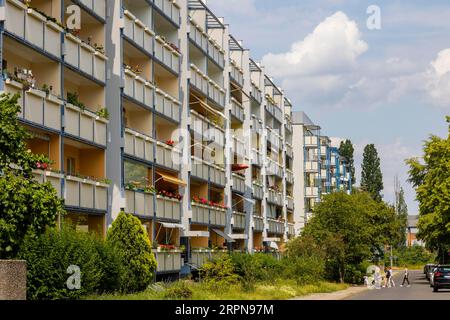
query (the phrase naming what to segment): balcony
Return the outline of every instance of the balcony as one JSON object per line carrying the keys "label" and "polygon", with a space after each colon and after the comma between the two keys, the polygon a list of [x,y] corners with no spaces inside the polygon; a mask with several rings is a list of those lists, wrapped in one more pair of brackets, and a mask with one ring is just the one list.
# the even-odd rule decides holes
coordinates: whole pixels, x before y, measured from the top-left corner
{"label": "balcony", "polygon": [[316,136],[305,136],[305,147],[312,148],[318,148],[318,137]]}
{"label": "balcony", "polygon": [[151,138],[128,128],[125,128],[125,148],[124,150],[125,154],[132,156],[136,158],[150,162],[154,162],[154,147],[155,141]]}
{"label": "balcony", "polygon": [[283,167],[278,163],[269,158],[268,159],[268,164],[267,168],[268,170],[267,174],[272,175],[274,175],[280,178],[284,177],[283,176]]}
{"label": "balcony", "polygon": [[21,107],[21,111],[19,115],[19,118],[32,123],[59,131],[61,130],[61,106],[64,102],[51,94],[48,95],[43,91],[35,89],[31,89],[24,91],[22,84],[13,80],[7,79],[5,82],[5,92],[13,94],[19,93],[21,96],[18,101],[18,103]]}
{"label": "balcony", "polygon": [[209,224],[209,211],[210,207],[208,206],[192,202],[191,201],[192,212],[192,216],[191,223]]}
{"label": "balcony", "polygon": [[286,144],[286,155],[292,159],[293,157],[293,148],[291,144],[287,143]]}
{"label": "balcony", "polygon": [[233,147],[233,152],[240,157],[244,158],[245,156],[246,158],[246,150],[244,141],[243,141],[239,138],[235,136],[234,135],[232,139]]}
{"label": "balcony", "polygon": [[71,176],[67,176],[65,182],[65,205],[71,207],[86,209],[106,211],[107,210],[108,192],[109,185],[91,180]]}
{"label": "balcony", "polygon": [[306,161],[305,164],[305,171],[307,172],[311,172],[318,173],[319,171],[319,165],[317,161]]}
{"label": "balcony", "polygon": [[210,168],[210,181],[215,184],[224,186],[225,184],[225,169],[215,165],[211,165]]}
{"label": "balcony", "polygon": [[260,184],[256,184],[254,181],[253,186],[253,198],[256,198],[262,200],[264,197],[263,186]]}
{"label": "balcony", "polygon": [[288,235],[291,236],[295,236],[295,225],[292,223],[288,223]]}
{"label": "balcony", "polygon": [[77,0],[80,2],[87,8],[93,12],[98,16],[103,19],[106,19],[106,0]]}
{"label": "balcony", "polygon": [[263,121],[257,117],[258,116],[252,114],[252,131],[256,131],[260,133],[263,129]]}
{"label": "balcony", "polygon": [[235,98],[231,97],[231,113],[238,121],[243,122],[244,122],[245,118],[244,113],[244,108],[243,108],[241,103],[236,100]]}
{"label": "balcony", "polygon": [[149,54],[153,54],[154,50],[153,39],[155,36],[154,32],[147,27],[142,21],[138,19],[129,11],[125,9],[124,12],[124,35],[127,37]]}
{"label": "balcony", "polygon": [[252,164],[253,164],[259,167],[262,167],[264,163],[263,158],[263,157],[262,153],[255,149],[252,149]]}
{"label": "balcony", "polygon": [[75,137],[106,147],[107,141],[107,130],[108,120],[100,117],[91,111],[83,110],[78,107],[66,102],[64,120],[65,126],[65,133],[69,134]]}
{"label": "balcony", "polygon": [[243,87],[244,83],[244,73],[242,69],[242,68],[239,67],[235,61],[231,60],[230,61],[231,70],[230,75],[231,80],[238,84],[241,87]]}
{"label": "balcony", "polygon": [[193,42],[206,53],[208,52],[208,47],[209,37],[207,33],[203,30],[203,28],[195,23],[191,17],[190,19],[190,28],[189,37],[192,42]]}
{"label": "balcony", "polygon": [[268,191],[268,202],[279,206],[283,206],[283,198],[282,193],[269,188]]}
{"label": "balcony", "polygon": [[281,136],[274,131],[268,127],[267,128],[267,141],[271,143],[273,149],[278,150],[280,150],[281,144],[282,146]]}
{"label": "balcony", "polygon": [[251,88],[252,86],[251,93],[251,97],[252,97],[256,100],[258,104],[261,104],[262,102],[262,92],[256,85],[252,80]]}
{"label": "balcony", "polygon": [[194,110],[191,110],[191,129],[197,134],[203,137],[209,141],[213,141],[218,144],[222,146],[224,145],[225,138],[225,134],[224,130],[212,122],[207,118]]}
{"label": "balcony", "polygon": [[226,210],[224,209],[212,207],[210,209],[210,224],[212,225],[221,226],[225,226],[226,224]]}
{"label": "balcony", "polygon": [[237,211],[233,212],[233,228],[236,229],[245,229],[246,223],[246,214],[241,212],[235,212]]}
{"label": "balcony", "polygon": [[208,84],[208,97],[212,100],[218,105],[224,107],[225,103],[225,90],[221,88],[218,84],[211,79],[209,79]]}
{"label": "balcony", "polygon": [[156,99],[155,110],[161,114],[172,120],[176,122],[180,122],[180,115],[181,103],[175,98],[166,93],[162,90],[156,87]]}
{"label": "balcony", "polygon": [[269,227],[268,232],[268,233],[272,233],[276,234],[281,235],[285,233],[285,224],[283,221],[279,221],[272,219],[267,219]]}
{"label": "balcony", "polygon": [[286,199],[287,209],[290,210],[294,210],[294,198],[290,196],[287,196]]}
{"label": "balcony", "polygon": [[243,177],[237,174],[233,173],[232,175],[233,179],[233,191],[236,191],[241,193],[245,193],[246,189],[245,182],[245,177]]}
{"label": "balcony", "polygon": [[58,197],[62,198],[62,187],[61,183],[64,178],[64,175],[50,171],[34,170],[33,169],[33,174],[37,182],[41,183],[45,183],[49,182],[54,188],[55,189],[58,196]]}
{"label": "balcony", "polygon": [[306,187],[305,190],[305,196],[308,197],[318,197],[319,195],[319,191],[318,187]]}
{"label": "balcony", "polygon": [[181,220],[181,204],[179,200],[174,199],[170,199],[166,197],[163,197],[158,195],[157,197],[156,208],[156,217],[162,219],[176,220],[179,221]]}
{"label": "balcony", "polygon": [[280,122],[284,121],[283,120],[283,113],[282,111],[269,96],[266,96],[267,100],[266,101],[266,108],[267,112]]}
{"label": "balcony", "polygon": [[209,77],[193,64],[190,64],[190,70],[191,68],[190,77],[190,82],[195,88],[201,92],[206,96],[208,96],[208,87]]}
{"label": "balcony", "polygon": [[124,86],[124,91],[125,95],[142,104],[148,107],[148,108],[152,108],[154,104],[154,95],[155,87],[149,82],[143,78],[134,73],[130,70],[126,69],[124,72],[124,79],[125,77]]}
{"label": "balcony", "polygon": [[154,194],[130,190],[125,190],[125,195],[126,203],[125,212],[136,215],[141,216],[152,218],[154,214]]}
{"label": "balcony", "polygon": [[156,163],[165,167],[168,168],[179,171],[180,170],[181,156],[181,151],[175,148],[164,143],[158,141],[156,144]]}
{"label": "balcony", "polygon": [[180,24],[180,8],[176,1],[172,0],[154,0],[154,4],[159,10],[161,12],[173,23],[177,26],[181,25]]}
{"label": "balcony", "polygon": [[326,180],[327,178],[327,170],[323,169],[321,171],[321,179]]}
{"label": "balcony", "polygon": [[286,181],[291,184],[294,184],[294,175],[292,170],[288,169],[286,169]]}
{"label": "balcony", "polygon": [[264,221],[263,217],[254,215],[253,217],[254,225],[254,231],[259,232],[263,232],[264,230]]}
{"label": "balcony", "polygon": [[293,131],[293,127],[292,122],[290,117],[286,115],[285,118],[286,119],[285,123],[285,127],[288,132],[292,133]]}
{"label": "balcony", "polygon": [[225,59],[224,61],[225,52],[221,47],[215,40],[210,37],[209,41],[208,42],[208,56],[219,66],[223,69],[225,65]]}
{"label": "balcony", "polygon": [[156,250],[153,250],[157,263],[157,267],[156,271],[159,273],[180,272],[178,271],[180,270],[182,265],[182,261],[181,252],[177,251],[169,252],[164,252]]}
{"label": "balcony", "polygon": [[65,33],[65,62],[69,65],[93,78],[98,81],[105,83],[106,79],[106,63],[108,59],[105,55],[80,39],[70,33]]}
{"label": "balcony", "polygon": [[210,250],[205,250],[207,249],[202,250],[198,250],[194,249],[191,252],[191,263],[199,267],[201,266],[207,262],[211,259],[211,254]]}
{"label": "balcony", "polygon": [[192,176],[214,183],[218,185],[225,186],[225,169],[195,157],[191,157],[192,161],[192,170],[191,172]]}
{"label": "balcony", "polygon": [[23,2],[16,0],[6,0],[6,14],[5,29],[19,38],[28,42],[37,48],[60,59],[61,56],[61,33],[65,32],[61,27],[33,9],[26,6]]}
{"label": "balcony", "polygon": [[180,72],[180,58],[181,54],[159,36],[157,35],[155,38],[155,57],[163,64],[169,69],[173,72],[177,74]]}
{"label": "balcony", "polygon": [[327,147],[325,146],[321,146],[320,151],[321,149],[321,157],[327,157]]}

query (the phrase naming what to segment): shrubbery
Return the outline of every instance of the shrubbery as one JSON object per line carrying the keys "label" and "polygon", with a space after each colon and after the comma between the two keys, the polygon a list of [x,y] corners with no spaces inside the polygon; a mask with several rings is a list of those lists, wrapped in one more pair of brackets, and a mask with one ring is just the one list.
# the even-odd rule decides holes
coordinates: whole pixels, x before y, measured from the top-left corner
{"label": "shrubbery", "polygon": [[164,295],[164,299],[173,300],[184,300],[192,298],[193,294],[193,292],[186,283],[185,281],[179,281],[168,287],[165,290]]}
{"label": "shrubbery", "polygon": [[394,255],[397,257],[396,262],[397,266],[412,265],[423,265],[429,263],[435,262],[436,258],[435,254],[431,253],[424,247],[417,245],[410,247],[406,247],[402,249],[394,251]]}
{"label": "shrubbery", "polygon": [[225,254],[218,258],[207,262],[201,267],[200,272],[200,277],[202,281],[209,285],[212,289],[219,290],[230,285],[236,284],[238,281],[238,277],[235,271],[234,266],[232,260],[230,256]]}
{"label": "shrubbery", "polygon": [[[19,258],[27,261],[27,289],[28,299],[36,300],[49,299],[77,299],[90,294],[118,292],[128,293],[146,289],[153,279],[153,275],[156,268],[156,261],[151,249],[150,242],[138,218],[122,213],[113,223],[108,233],[107,241],[102,240],[91,234],[77,232],[73,227],[66,225],[60,229],[50,228],[40,237],[30,233],[25,239],[19,253]],[[67,279],[72,275],[67,273],[68,267],[73,265],[80,267],[81,275],[81,288],[77,290],[69,290],[67,286]]]}

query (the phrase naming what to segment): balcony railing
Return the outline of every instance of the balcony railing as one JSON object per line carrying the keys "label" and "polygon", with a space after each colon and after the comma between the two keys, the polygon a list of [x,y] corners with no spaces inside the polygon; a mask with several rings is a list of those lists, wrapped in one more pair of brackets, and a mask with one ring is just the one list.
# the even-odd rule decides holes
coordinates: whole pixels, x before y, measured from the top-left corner
{"label": "balcony railing", "polygon": [[191,174],[196,177],[200,178],[204,180],[210,181],[213,183],[224,186],[225,184],[225,169],[216,165],[209,163],[204,160],[200,159],[196,157],[191,157],[192,161],[192,170]]}
{"label": "balcony railing", "polygon": [[233,179],[233,190],[238,192],[245,193],[246,189],[245,182],[245,177],[243,177],[237,174],[233,173],[232,175]]}
{"label": "balcony railing", "polygon": [[306,161],[305,164],[305,170],[308,172],[319,172],[319,165],[317,161]]}
{"label": "balcony railing", "polygon": [[194,250],[191,251],[191,263],[199,267],[201,266],[211,259],[211,252],[206,250],[198,251],[194,249]]}
{"label": "balcony railing", "polygon": [[106,82],[106,63],[108,59],[106,56],[78,38],[70,33],[65,33],[65,62],[75,68],[83,72],[97,80],[102,82]]}
{"label": "balcony railing", "polygon": [[35,89],[31,89],[24,91],[21,83],[8,79],[5,82],[5,93],[20,94],[21,96],[18,101],[18,103],[21,107],[21,111],[19,115],[19,118],[33,123],[42,126],[60,131],[61,129],[61,106],[64,102],[55,96],[50,94],[48,95],[43,91]]}
{"label": "balcony railing", "polygon": [[243,142],[240,138],[233,136],[232,140],[233,146],[233,150],[235,154],[241,157],[246,157],[246,150],[244,140]]}
{"label": "balcony railing", "polygon": [[264,221],[263,217],[255,215],[253,215],[254,227],[254,231],[261,232],[265,231],[264,230]]}
{"label": "balcony railing", "polygon": [[264,163],[263,158],[263,157],[262,153],[255,149],[253,149],[252,152],[252,163],[257,166],[262,167]]}
{"label": "balcony railing", "polygon": [[281,206],[283,205],[282,193],[269,188],[268,191],[268,202],[276,205]]}
{"label": "balcony railing", "polygon": [[223,107],[225,104],[225,90],[221,88],[218,84],[211,79],[209,79],[208,86],[208,97],[212,100],[218,105]]}
{"label": "balcony railing", "polygon": [[108,120],[105,119],[98,116],[94,113],[87,110],[83,110],[78,107],[66,102],[64,120],[65,126],[65,133],[72,135],[76,137],[105,147],[107,143],[107,130]]}
{"label": "balcony railing", "polygon": [[286,197],[287,208],[290,210],[294,210],[294,198],[289,196]]}
{"label": "balcony railing", "polygon": [[258,88],[254,82],[252,82],[252,86],[251,95],[258,103],[259,104],[263,103],[262,102],[262,91]]}
{"label": "balcony railing", "polygon": [[210,58],[214,61],[222,68],[224,68],[225,62],[224,58],[225,54],[225,52],[216,41],[211,38],[210,37],[210,41],[208,41],[208,54]]}
{"label": "balcony railing", "polygon": [[283,221],[279,221],[272,219],[267,219],[269,227],[268,232],[281,235],[285,233],[285,224]]}
{"label": "balcony railing", "polygon": [[35,170],[33,170],[33,174],[37,182],[42,183],[50,182],[56,191],[58,197],[62,198],[62,185],[61,183],[64,178],[64,175],[57,173],[49,171]]}
{"label": "balcony railing", "polygon": [[238,120],[241,122],[244,122],[245,118],[244,113],[244,109],[242,106],[242,104],[232,97],[231,98],[231,107],[232,105],[231,112],[232,116],[233,116]]}
{"label": "balcony railing", "polygon": [[285,127],[288,132],[292,133],[293,131],[293,127],[292,122],[289,116],[285,116],[286,121],[285,122]]}
{"label": "balcony railing", "polygon": [[159,272],[169,272],[178,271],[181,269],[182,263],[181,252],[163,252],[155,250],[153,250],[157,263],[157,267],[156,271]]}
{"label": "balcony railing", "polygon": [[155,87],[149,82],[131,71],[127,69],[124,72],[124,79],[125,77],[124,86],[124,92],[126,95],[150,108],[152,108],[154,104],[154,93]]}
{"label": "balcony railing", "polygon": [[308,197],[318,197],[319,193],[319,191],[318,187],[306,187],[305,190],[305,196]]}
{"label": "balcony railing", "polygon": [[138,192],[140,191],[125,190],[125,194],[126,204],[125,211],[128,213],[140,216],[153,217],[154,213],[154,195],[150,193]]}
{"label": "balcony railing", "polygon": [[190,64],[191,72],[190,78],[190,82],[195,88],[201,92],[206,96],[208,95],[208,85],[209,77],[193,64]]}
{"label": "balcony railing", "polygon": [[294,182],[294,175],[292,170],[288,169],[286,169],[286,181],[291,184],[295,183]]}
{"label": "balcony railing", "polygon": [[154,50],[153,38],[155,37],[155,33],[140,20],[135,17],[131,12],[125,9],[124,12],[124,33],[127,37],[133,41],[140,47],[150,54],[153,54]]}
{"label": "balcony railing", "polygon": [[235,211],[234,213],[233,211],[233,228],[236,229],[245,229],[246,223],[246,217],[245,213]]}
{"label": "balcony railing", "polygon": [[268,159],[268,164],[267,168],[268,170],[267,174],[272,175],[274,175],[281,178],[283,177],[283,168],[280,164],[269,158]]}
{"label": "balcony railing", "polygon": [[217,208],[211,207],[210,210],[210,223],[211,225],[224,226],[226,225],[226,210],[224,209]]}
{"label": "balcony railing", "polygon": [[321,171],[321,179],[326,180],[327,178],[327,170],[323,169]]}
{"label": "balcony railing", "polygon": [[318,137],[316,136],[306,136],[305,139],[305,146],[307,147],[314,148],[318,148]]}
{"label": "balcony railing", "polygon": [[194,110],[191,110],[191,129],[197,134],[209,141],[213,141],[219,145],[224,147],[225,139],[225,134],[224,130],[215,124],[206,117],[198,113]]}
{"label": "balcony railing", "polygon": [[192,217],[191,222],[194,223],[209,224],[209,211],[210,207],[208,206],[192,202],[191,204],[192,210]]}
{"label": "balcony railing", "polygon": [[209,38],[208,34],[204,31],[202,27],[198,25],[191,19],[190,20],[190,27],[189,38],[200,48],[206,53],[208,52],[208,46]]}
{"label": "balcony railing", "polygon": [[181,220],[181,204],[179,200],[166,198],[166,197],[157,196],[156,209],[156,216],[157,218],[173,220],[177,220],[177,221]]}
{"label": "balcony railing", "polygon": [[80,2],[85,5],[85,6],[96,14],[100,17],[104,19],[106,19],[106,0],[77,0]]}
{"label": "balcony railing", "polygon": [[180,8],[176,1],[172,0],[155,0],[154,3],[159,10],[164,13],[166,17],[170,19],[173,23],[179,26],[180,22]]}
{"label": "balcony railing", "polygon": [[232,60],[230,60],[231,70],[230,74],[230,78],[240,86],[243,87],[244,83],[244,73],[242,69]]}
{"label": "balcony railing", "polygon": [[262,200],[264,197],[263,187],[262,185],[253,183],[253,197]]}
{"label": "balcony railing", "polygon": [[155,57],[162,63],[171,70],[177,74],[179,73],[180,69],[180,58],[181,54],[167,43],[158,35],[155,38]]}
{"label": "balcony railing", "polygon": [[165,167],[176,170],[180,170],[181,156],[181,151],[164,143],[157,141],[156,144],[156,163]]}
{"label": "balcony railing", "polygon": [[321,146],[321,157],[326,157],[327,155],[327,147],[325,146]]}
{"label": "balcony railing", "polygon": [[267,141],[271,143],[273,149],[280,150],[281,144],[282,146],[281,136],[274,131],[268,127],[267,127],[266,133],[267,131]]}
{"label": "balcony railing", "polygon": [[284,121],[283,120],[283,113],[281,109],[270,101],[271,100],[267,100],[266,103],[266,110],[276,119],[280,122]]}
{"label": "balcony railing", "polygon": [[125,130],[125,150],[124,148],[125,153],[132,156],[146,161],[153,162],[154,160],[154,146],[155,142],[152,138],[137,132],[131,129],[127,128]]}
{"label": "balcony railing", "polygon": [[180,120],[180,113],[181,105],[180,101],[166,93],[160,89],[156,87],[156,100],[155,109],[156,111],[177,122],[181,121]]}
{"label": "balcony railing", "polygon": [[221,185],[225,185],[225,169],[224,169],[221,167],[215,165],[211,165],[210,168],[210,181],[216,184]]}
{"label": "balcony railing", "polygon": [[255,115],[252,114],[252,131],[255,131],[259,133],[263,130],[263,121]]}
{"label": "balcony railing", "polygon": [[106,211],[107,209],[108,193],[108,185],[86,179],[76,178],[78,177],[67,176],[65,180],[65,203],[67,206],[86,209],[93,209],[97,210]]}
{"label": "balcony railing", "polygon": [[64,31],[59,25],[49,20],[32,8],[28,8],[23,2],[16,0],[6,0],[6,12],[5,29],[18,37],[30,43],[36,47],[56,57],[61,58],[61,35]]}
{"label": "balcony railing", "polygon": [[290,236],[294,236],[295,234],[295,225],[292,223],[288,223],[288,235]]}

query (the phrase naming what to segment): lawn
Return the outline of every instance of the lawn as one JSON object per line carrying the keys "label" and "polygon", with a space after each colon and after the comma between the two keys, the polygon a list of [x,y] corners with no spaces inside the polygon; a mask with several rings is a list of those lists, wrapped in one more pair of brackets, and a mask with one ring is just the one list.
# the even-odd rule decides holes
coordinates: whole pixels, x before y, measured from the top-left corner
{"label": "lawn", "polygon": [[[187,286],[192,292],[191,300],[284,300],[299,296],[315,293],[327,293],[346,289],[349,285],[324,282],[320,282],[316,284],[306,285],[298,285],[294,280],[277,280],[271,283],[256,283],[253,290],[245,290],[239,285],[220,287],[222,288],[211,288],[205,284],[191,281],[186,282]],[[118,294],[90,296],[85,298],[88,300],[162,300],[167,299],[167,292],[172,287],[177,286],[177,283],[156,283],[143,292],[132,294],[122,295]]]}

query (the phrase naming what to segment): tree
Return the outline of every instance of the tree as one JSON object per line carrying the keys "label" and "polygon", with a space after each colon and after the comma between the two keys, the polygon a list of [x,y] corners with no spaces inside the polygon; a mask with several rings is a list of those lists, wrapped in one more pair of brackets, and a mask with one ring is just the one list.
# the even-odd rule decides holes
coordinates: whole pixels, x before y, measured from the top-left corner
{"label": "tree", "polygon": [[124,292],[134,292],[144,290],[152,282],[154,273],[157,265],[156,260],[152,252],[150,240],[139,219],[132,215],[121,212],[108,231],[107,238],[107,243],[113,247],[120,256],[120,261],[124,270],[120,275],[120,289]]}
{"label": "tree", "polygon": [[381,201],[382,199],[381,191],[383,190],[383,178],[380,166],[380,159],[377,150],[373,144],[370,144],[365,147],[363,155],[362,171],[361,178],[361,189],[371,194],[372,198],[377,201]]}
{"label": "tree", "polygon": [[[426,243],[426,247],[437,252],[441,263],[447,262],[450,245],[450,215],[449,213],[450,203],[450,128],[449,126],[449,136],[445,139],[432,135],[424,144],[422,161],[418,158],[413,158],[406,161],[409,166],[409,180],[415,188],[416,192],[416,196],[419,203],[419,220],[418,225],[419,231],[417,236]],[[447,122],[450,123],[450,117],[447,117]]]}
{"label": "tree", "polygon": [[352,185],[356,184],[356,179],[354,163],[354,147],[351,141],[351,140],[346,139],[348,140],[343,141],[340,143],[339,154],[346,159],[349,165],[352,179]]}
{"label": "tree", "polygon": [[[398,227],[394,210],[383,202],[374,201],[369,193],[357,191],[350,195],[340,192],[324,196],[323,200],[316,206],[314,215],[303,231],[302,237],[312,237],[326,254],[327,273],[335,280],[343,281],[350,278],[349,269],[354,271],[364,269],[363,262],[374,258],[377,252],[383,252],[385,244],[392,243],[398,239]],[[292,252],[292,247],[288,250]]]}
{"label": "tree", "polygon": [[37,236],[43,233],[48,226],[53,227],[56,223],[58,215],[64,213],[63,203],[50,183],[41,184],[34,180],[33,171],[37,162],[50,162],[44,156],[31,154],[27,149],[26,139],[30,138],[30,134],[18,123],[17,116],[21,108],[17,104],[18,96],[2,95],[0,101],[0,259],[11,258],[15,257],[24,238],[28,234]]}
{"label": "tree", "polygon": [[404,191],[403,187],[400,187],[400,188],[396,195],[396,200],[395,209],[397,214],[397,218],[399,221],[399,231],[400,237],[399,242],[396,246],[397,248],[401,248],[406,246],[406,233],[408,214],[408,210],[404,195]]}

